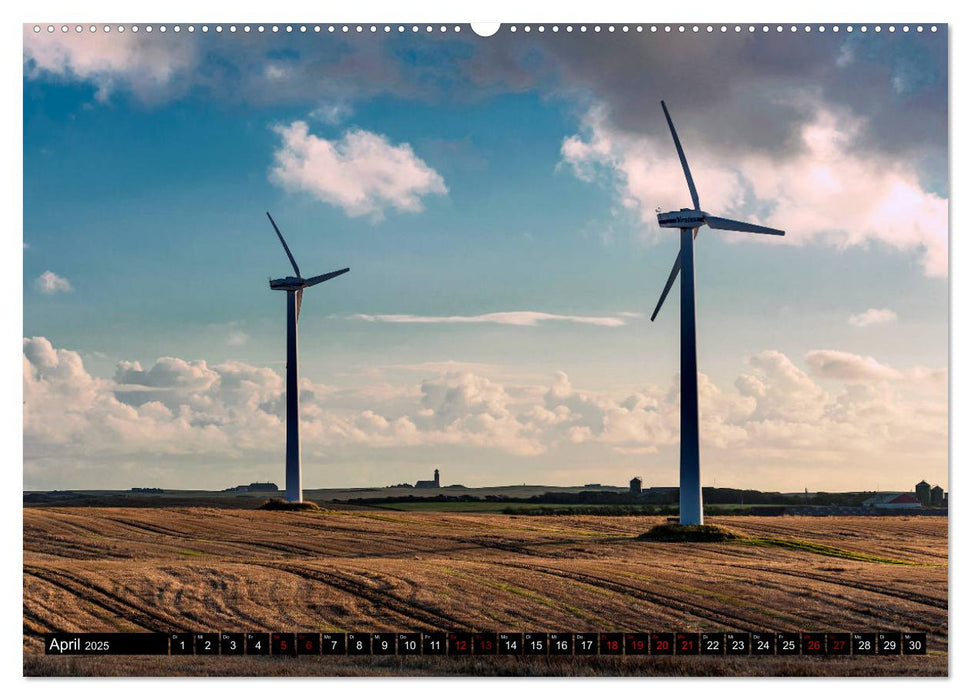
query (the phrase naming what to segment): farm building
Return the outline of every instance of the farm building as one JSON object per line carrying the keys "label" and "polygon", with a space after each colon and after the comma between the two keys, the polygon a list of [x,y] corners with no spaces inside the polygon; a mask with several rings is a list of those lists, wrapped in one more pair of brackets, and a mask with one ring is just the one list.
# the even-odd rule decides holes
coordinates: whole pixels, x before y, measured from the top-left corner
{"label": "farm building", "polygon": [[930,484],[922,479],[915,487],[915,491],[916,497],[922,505],[926,506],[930,505]]}
{"label": "farm building", "polygon": [[633,495],[640,495],[642,491],[642,478],[636,476],[630,480],[630,493]]}
{"label": "farm building", "polygon": [[930,505],[934,507],[941,507],[944,503],[944,493],[943,488],[938,485],[934,485],[930,490]]}
{"label": "farm building", "polygon": [[922,504],[915,495],[908,493],[891,493],[887,494],[879,494],[871,497],[864,501],[863,506],[873,508],[899,509],[910,508],[920,508]]}
{"label": "farm building", "polygon": [[269,482],[254,482],[247,485],[240,485],[225,489],[226,492],[259,492],[278,491],[279,489],[275,483]]}
{"label": "farm building", "polygon": [[435,468],[434,472],[434,476],[433,480],[420,480],[415,483],[415,488],[440,488],[440,477],[439,470]]}

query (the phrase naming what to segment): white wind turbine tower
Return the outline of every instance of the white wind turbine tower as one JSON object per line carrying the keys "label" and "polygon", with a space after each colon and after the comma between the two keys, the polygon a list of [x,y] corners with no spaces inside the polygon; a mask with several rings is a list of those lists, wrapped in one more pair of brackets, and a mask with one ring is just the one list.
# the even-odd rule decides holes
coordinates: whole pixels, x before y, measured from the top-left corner
{"label": "white wind turbine tower", "polygon": [[278,279],[271,279],[269,283],[271,289],[287,291],[287,351],[286,374],[286,405],[287,427],[286,458],[286,484],[285,499],[289,502],[302,502],[301,465],[299,434],[298,359],[297,344],[297,326],[304,289],[308,288],[348,272],[350,268],[346,268],[309,278],[302,277],[296,262],[283,236],[272,217],[266,213],[293,267],[296,276],[290,276]]}
{"label": "white wind turbine tower", "polygon": [[657,214],[659,227],[681,229],[680,250],[650,321],[655,320],[677,276],[681,272],[681,316],[680,397],[681,427],[680,456],[680,525],[699,525],[703,523],[702,489],[700,475],[699,424],[696,336],[694,253],[694,241],[701,226],[723,230],[784,236],[784,231],[748,223],[712,216],[700,209],[699,199],[683,149],[665,103],[661,101],[662,107],[678,153],[694,208]]}

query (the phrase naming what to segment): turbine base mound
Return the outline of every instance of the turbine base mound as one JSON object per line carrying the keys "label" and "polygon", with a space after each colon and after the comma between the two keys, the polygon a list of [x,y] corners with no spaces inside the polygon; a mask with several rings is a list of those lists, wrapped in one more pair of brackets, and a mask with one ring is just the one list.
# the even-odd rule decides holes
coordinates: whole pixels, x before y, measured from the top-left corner
{"label": "turbine base mound", "polygon": [[262,510],[281,511],[316,511],[321,509],[316,503],[309,501],[290,502],[282,499],[269,499],[258,508]]}
{"label": "turbine base mound", "polygon": [[726,528],[716,525],[683,525],[672,523],[656,525],[647,532],[638,536],[637,540],[661,542],[724,542],[745,539],[743,535]]}

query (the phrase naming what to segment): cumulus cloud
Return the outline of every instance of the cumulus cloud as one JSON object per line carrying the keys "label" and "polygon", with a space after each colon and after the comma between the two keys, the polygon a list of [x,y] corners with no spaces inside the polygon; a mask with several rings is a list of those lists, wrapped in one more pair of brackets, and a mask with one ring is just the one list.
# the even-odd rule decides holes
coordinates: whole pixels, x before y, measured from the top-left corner
{"label": "cumulus cloud", "polygon": [[877,309],[871,308],[862,313],[849,316],[849,324],[858,327],[864,327],[874,325],[879,325],[891,323],[897,320],[897,313],[890,309]]}
{"label": "cumulus cloud", "polygon": [[[720,215],[740,218],[786,230],[785,242],[800,244],[816,242],[841,248],[877,243],[919,255],[927,276],[946,276],[948,261],[948,201],[922,186],[910,162],[883,154],[865,153],[856,148],[867,123],[845,116],[805,95],[795,95],[792,101],[814,117],[800,128],[798,150],[782,158],[756,151],[726,159],[689,144],[687,153],[703,209]],[[655,208],[677,209],[690,201],[670,137],[651,137],[617,128],[611,122],[605,106],[595,106],[585,117],[583,133],[565,138],[561,148],[562,164],[584,180],[602,180],[613,190],[619,203],[636,215],[650,236],[657,231]]]}
{"label": "cumulus cloud", "polygon": [[[395,385],[383,383],[340,389],[301,380],[302,444],[306,459],[329,459],[335,454],[375,455],[377,450],[401,459],[446,448],[465,459],[491,454],[503,459],[533,460],[527,468],[538,470],[579,454],[600,465],[636,458],[675,464],[679,433],[679,384],[676,376],[667,387],[646,387],[624,394],[577,389],[565,372],[557,372],[544,382],[492,378],[473,371],[429,366],[430,377]],[[146,368],[135,362],[120,362],[112,379],[92,376],[76,352],[55,347],[46,338],[28,338],[23,341],[25,473],[42,483],[47,469],[69,470],[78,485],[94,475],[117,480],[118,465],[143,465],[157,459],[176,460],[194,475],[199,466],[228,459],[238,469],[279,460],[285,440],[284,383],[277,371],[240,362],[210,363],[163,357]],[[867,358],[836,351],[814,351],[805,358],[811,374],[841,382],[838,392],[827,391],[779,351],[765,351],[750,358],[748,370],[726,389],[700,374],[699,391],[703,451],[735,464],[742,475],[754,466],[775,463],[781,479],[795,465],[812,470],[858,468],[862,461],[883,470],[885,462],[904,460],[902,468],[913,469],[915,464],[946,465],[947,433],[946,371],[923,368],[893,369]]]}
{"label": "cumulus cloud", "polygon": [[610,327],[626,326],[627,321],[618,314],[614,316],[590,316],[564,315],[533,311],[510,311],[508,312],[497,312],[468,316],[425,316],[405,314],[386,314],[382,315],[354,314],[351,318],[371,322],[410,324],[449,324],[458,323],[491,324],[521,326],[534,326],[543,321],[556,321]]}
{"label": "cumulus cloud", "polygon": [[41,293],[51,295],[60,292],[68,292],[72,291],[72,287],[70,283],[66,278],[62,277],[51,271],[47,270],[36,278],[35,283],[36,287]]}
{"label": "cumulus cloud", "polygon": [[119,385],[134,385],[159,388],[187,388],[205,390],[217,380],[218,376],[204,361],[186,361],[178,358],[162,357],[148,370],[143,370],[140,363],[124,361],[118,363],[114,379]]}
{"label": "cumulus cloud", "polygon": [[897,370],[882,364],[872,357],[834,350],[813,350],[806,354],[806,362],[812,372],[817,376],[829,379],[835,379],[846,382],[866,382],[880,380],[900,379],[903,375]]}
{"label": "cumulus cloud", "polygon": [[736,379],[735,385],[740,394],[756,400],[753,418],[764,421],[807,422],[818,420],[823,413],[827,398],[825,391],[814,382],[803,370],[798,367],[784,354],[778,351],[767,350],[750,357],[748,363],[754,372],[741,375]]}
{"label": "cumulus cloud", "polygon": [[347,130],[339,140],[331,140],[311,134],[307,122],[295,121],[287,125],[279,125],[273,128],[283,141],[274,155],[275,165],[271,171],[271,180],[289,190],[309,193],[320,201],[340,207],[350,217],[367,215],[379,219],[388,208],[406,212],[420,212],[423,208],[422,197],[432,194],[446,195],[447,189],[441,176],[417,156],[408,143],[393,145],[385,136],[358,129]]}

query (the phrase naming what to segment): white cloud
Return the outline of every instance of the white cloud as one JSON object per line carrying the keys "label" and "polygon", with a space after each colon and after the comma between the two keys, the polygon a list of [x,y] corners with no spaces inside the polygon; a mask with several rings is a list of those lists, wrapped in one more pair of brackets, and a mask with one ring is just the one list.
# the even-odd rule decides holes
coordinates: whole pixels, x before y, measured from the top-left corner
{"label": "white cloud", "polygon": [[230,332],[226,342],[231,346],[241,346],[246,344],[250,337],[245,333],[239,330],[234,330]]}
{"label": "white cloud", "polygon": [[617,316],[586,316],[553,314],[533,311],[511,311],[509,312],[498,312],[469,316],[426,316],[403,314],[387,314],[381,315],[355,314],[350,318],[371,322],[410,324],[486,323],[502,325],[525,326],[535,326],[542,321],[557,321],[611,327],[625,326],[627,322],[617,314]]}
{"label": "white cloud", "polygon": [[[239,471],[279,462],[285,441],[284,381],[274,370],[236,362],[218,364],[163,357],[146,369],[135,362],[119,362],[114,379],[97,378],[87,371],[78,352],[54,348],[45,337],[23,341],[25,474],[36,483],[57,487],[56,473],[65,473],[79,487],[142,478],[146,464],[157,464],[170,485],[195,480],[236,482]],[[576,389],[563,371],[542,383],[495,379],[471,371],[443,371],[421,380],[338,389],[301,380],[302,445],[307,462],[342,459],[402,461],[410,464],[446,449],[459,462],[493,456],[497,465],[516,459],[526,469],[542,472],[570,460],[608,470],[615,464],[675,465],[679,433],[679,389],[676,377],[667,388],[647,387],[624,395]],[[947,469],[947,371],[922,368],[892,369],[868,358],[835,351],[813,351],[805,361],[815,374],[843,382],[838,393],[829,393],[779,351],[765,351],[750,358],[750,371],[739,377],[734,390],[722,388],[703,375],[699,377],[702,449],[746,484],[754,468],[773,464],[776,483],[798,470],[842,480],[851,466],[856,489],[864,467],[883,473],[892,462],[908,482],[910,471],[923,466]],[[334,480],[353,483],[352,467],[337,465]],[[208,466],[224,463],[224,473],[211,475]]]}
{"label": "white cloud", "polygon": [[834,350],[813,350],[806,354],[806,363],[814,374],[820,377],[848,382],[865,382],[879,380],[899,379],[903,375],[897,370],[882,364],[872,357]]}
{"label": "white cloud", "polygon": [[[688,147],[688,156],[703,209],[719,215],[745,219],[786,230],[786,238],[779,242],[802,244],[813,241],[842,248],[876,242],[920,255],[927,276],[947,275],[948,200],[922,188],[912,163],[885,155],[861,152],[854,148],[866,130],[866,123],[834,111],[803,96],[794,99],[802,109],[814,111],[815,118],[801,130],[801,149],[780,160],[754,152],[731,161],[723,157],[714,161],[707,153]],[[691,204],[675,150],[669,139],[642,136],[614,128],[603,107],[595,107],[585,117],[583,134],[566,138],[561,145],[562,162],[582,180],[605,179],[615,191],[618,202],[636,214],[651,236],[658,232],[654,208],[675,209]]]}
{"label": "white cloud", "polygon": [[849,324],[858,327],[886,324],[896,321],[898,317],[896,313],[890,309],[878,309],[870,308],[865,312],[849,316]]}
{"label": "white cloud", "polygon": [[826,393],[804,371],[799,368],[784,354],[778,351],[768,350],[752,356],[748,361],[749,366],[754,370],[754,374],[743,374],[736,379],[735,386],[740,394],[754,399],[756,403],[752,418],[762,421],[816,421],[822,416],[827,399]]}
{"label": "white cloud", "polygon": [[186,36],[126,32],[122,34],[102,32],[33,33],[31,24],[23,26],[25,76],[33,78],[43,74],[93,83],[97,87],[96,100],[106,101],[112,92],[120,88],[126,88],[144,102],[153,103],[168,98],[173,90],[180,90],[180,77],[197,64],[196,45]]}
{"label": "white cloud", "polygon": [[162,357],[147,371],[142,370],[141,363],[124,361],[118,363],[114,379],[119,385],[132,385],[161,388],[189,388],[197,390],[206,390],[219,379],[218,374],[208,367],[204,361],[186,361],[178,358]]}
{"label": "white cloud", "polygon": [[60,292],[68,292],[72,291],[72,287],[67,279],[49,270],[43,273],[36,278],[35,283],[36,288],[42,293],[50,295]]}
{"label": "white cloud", "polygon": [[343,101],[328,101],[319,105],[310,112],[309,117],[330,125],[336,125],[346,120],[352,114],[352,109],[349,104]]}
{"label": "white cloud", "polygon": [[393,145],[385,136],[358,129],[350,129],[339,139],[333,141],[311,134],[306,122],[296,120],[288,125],[279,125],[273,128],[282,140],[282,144],[274,154],[275,164],[271,171],[271,180],[289,190],[309,193],[317,199],[342,208],[347,215],[352,217],[366,215],[378,219],[390,208],[406,212],[420,212],[423,208],[422,197],[432,194],[447,194],[447,189],[441,176],[418,157],[407,143]]}
{"label": "white cloud", "polygon": [[[584,136],[576,135],[566,138],[561,147],[561,166],[569,166],[576,176],[585,181],[603,180],[613,189],[620,204],[634,213],[645,227],[646,235],[657,235],[656,208],[673,209],[692,205],[676,151],[671,143],[621,131],[612,127],[605,107],[595,106],[584,117]],[[691,152],[690,161],[703,206],[707,210],[728,216],[742,204],[742,183],[738,174],[699,153]],[[698,174],[704,172],[704,181]]]}

